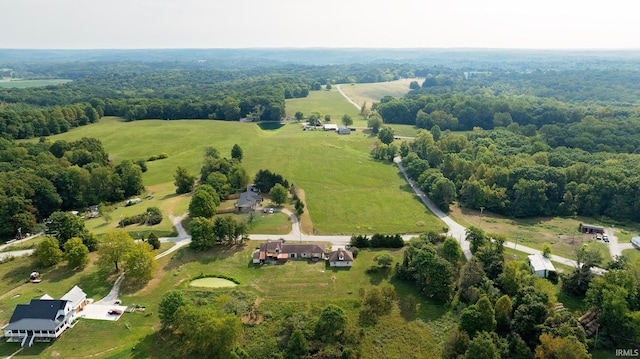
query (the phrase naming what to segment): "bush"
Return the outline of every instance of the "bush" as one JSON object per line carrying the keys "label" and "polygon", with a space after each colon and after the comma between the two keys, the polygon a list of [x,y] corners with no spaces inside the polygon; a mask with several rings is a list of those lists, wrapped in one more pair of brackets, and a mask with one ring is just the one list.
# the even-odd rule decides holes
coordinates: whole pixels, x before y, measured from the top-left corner
{"label": "bush", "polygon": [[161,244],[157,236],[152,232],[149,236],[147,240],[147,241],[153,248],[155,250],[159,249]]}
{"label": "bush", "polygon": [[121,226],[127,226],[133,224],[142,224],[153,225],[161,223],[162,219],[162,214],[158,207],[149,207],[145,213],[138,214],[130,217],[125,217],[119,222]]}
{"label": "bush", "polygon": [[152,161],[168,158],[170,156],[165,152],[162,153],[157,155],[153,155],[149,157],[147,161],[151,162]]}
{"label": "bush", "polygon": [[392,235],[374,234],[370,239],[366,236],[360,235],[354,235],[351,237],[350,244],[357,247],[362,248],[401,248],[405,245],[401,235],[397,234],[396,235]]}

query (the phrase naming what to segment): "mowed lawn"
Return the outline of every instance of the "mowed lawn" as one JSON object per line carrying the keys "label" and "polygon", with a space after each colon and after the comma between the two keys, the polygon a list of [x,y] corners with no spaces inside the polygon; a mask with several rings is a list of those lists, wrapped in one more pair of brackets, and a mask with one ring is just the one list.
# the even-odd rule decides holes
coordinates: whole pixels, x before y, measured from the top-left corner
{"label": "mowed lawn", "polygon": [[[387,285],[396,289],[400,302],[414,296],[418,305],[417,312],[409,317],[402,317],[395,313],[374,330],[381,335],[390,335],[384,343],[376,341],[377,335],[368,336],[362,347],[370,358],[375,352],[387,353],[391,350],[400,350],[404,338],[416,336],[421,338],[420,351],[438,353],[453,323],[445,307],[424,299],[412,284],[394,280],[391,269],[367,273],[368,268],[375,265],[373,260],[376,250],[361,250],[351,269],[336,269],[326,266],[325,262],[291,261],[283,265],[255,265],[251,263],[251,254],[259,243],[251,241],[246,244],[232,247],[220,246],[208,251],[196,252],[186,248],[161,259],[155,277],[144,288],[131,291],[124,287],[120,297],[125,305],[138,305],[146,308],[144,312],[124,313],[117,322],[80,319],[73,328],[69,329],[56,341],[50,344],[38,343],[20,353],[20,357],[75,358],[98,357],[133,358],[166,357],[164,339],[153,334],[159,329],[158,304],[163,293],[176,288],[192,292],[195,296],[210,298],[209,294],[238,290],[247,292],[260,298],[258,311],[262,313],[295,303],[301,308],[308,306],[320,308],[331,302],[346,307],[350,321],[357,322],[361,289],[367,290],[374,286]],[[62,266],[43,272],[43,282],[37,285],[26,283],[24,277],[33,267],[31,258],[25,257],[9,263],[0,264],[0,273],[6,286],[3,290],[1,323],[7,322],[16,304],[28,302],[30,298],[39,297],[46,293],[58,298],[75,284],[79,284],[92,298],[99,299],[108,292],[115,277],[111,276],[108,281],[91,267],[81,272],[71,271]],[[188,285],[191,279],[201,274],[230,276],[241,282],[236,288],[195,288]],[[19,349],[19,344],[0,342],[0,355],[7,356]],[[402,260],[403,248],[388,251],[394,256],[394,263]],[[399,336],[389,334],[390,330],[403,334]],[[260,326],[244,330],[262,330]],[[436,353],[428,357],[438,357]]]}
{"label": "mowed lawn", "polygon": [[[368,153],[374,137],[360,132],[341,136],[333,132],[315,131],[302,131],[299,124],[291,122],[275,130],[262,130],[257,124],[206,120],[190,120],[174,121],[152,120],[125,122],[117,118],[105,117],[99,123],[79,128],[50,138],[55,141],[61,139],[71,141],[84,137],[94,137],[100,139],[114,161],[144,159],[163,152],[170,154],[168,158],[147,163],[149,170],[143,174],[144,185],[156,194],[154,200],[136,205],[126,211],[136,212],[138,208],[142,211],[157,200],[164,213],[170,208],[175,216],[186,210],[188,198],[176,198],[172,184],[177,166],[184,166],[193,174],[198,175],[205,147],[210,146],[217,148],[223,156],[229,157],[232,146],[237,143],[244,151],[243,165],[252,179],[258,170],[265,169],[281,174],[291,183],[305,190],[307,208],[314,225],[314,234],[401,233],[413,233],[442,229],[442,223],[425,208],[410,189],[395,166],[390,163],[373,160]],[[113,221],[117,222],[121,213],[114,213]],[[163,200],[168,200],[170,204],[163,208]]]}

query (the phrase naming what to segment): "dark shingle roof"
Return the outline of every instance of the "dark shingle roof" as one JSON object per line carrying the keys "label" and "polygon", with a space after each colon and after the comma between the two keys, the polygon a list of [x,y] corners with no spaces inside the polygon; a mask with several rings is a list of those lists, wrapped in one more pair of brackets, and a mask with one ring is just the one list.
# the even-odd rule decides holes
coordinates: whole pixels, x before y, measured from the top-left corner
{"label": "dark shingle roof", "polygon": [[325,244],[290,244],[288,243],[283,245],[282,251],[286,253],[324,253],[326,249]]}
{"label": "dark shingle roof", "polygon": [[237,205],[237,207],[250,207],[254,205],[262,199],[260,195],[258,193],[252,192],[243,192],[240,196]]}
{"label": "dark shingle roof", "polygon": [[334,251],[329,254],[329,261],[340,261],[340,256],[344,257],[343,258],[342,261],[353,261],[353,255],[350,251],[340,248],[338,250]]}
{"label": "dark shingle roof", "polygon": [[11,330],[25,329],[32,330],[54,330],[64,318],[57,318],[58,311],[65,308],[67,301],[63,300],[32,299],[29,304],[19,304],[14,311],[9,323],[4,329]]}

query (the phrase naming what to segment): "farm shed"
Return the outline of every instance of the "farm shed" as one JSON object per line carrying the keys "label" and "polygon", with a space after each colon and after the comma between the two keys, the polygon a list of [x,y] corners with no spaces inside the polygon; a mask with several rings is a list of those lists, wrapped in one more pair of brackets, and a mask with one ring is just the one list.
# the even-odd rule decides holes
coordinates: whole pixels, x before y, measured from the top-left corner
{"label": "farm shed", "polygon": [[581,224],[580,226],[580,230],[582,233],[595,234],[600,233],[600,234],[604,233],[604,229],[603,227],[587,224]]}
{"label": "farm shed", "polygon": [[556,272],[555,268],[551,262],[550,259],[545,257],[540,254],[533,254],[528,256],[528,258],[532,273],[539,277],[544,278],[548,277],[549,272]]}
{"label": "farm shed", "polygon": [[340,127],[338,130],[338,134],[344,134],[349,135],[351,132],[352,131],[348,128],[344,127]]}
{"label": "farm shed", "polygon": [[631,242],[636,248],[640,249],[640,236],[636,236],[638,237],[632,237]]}

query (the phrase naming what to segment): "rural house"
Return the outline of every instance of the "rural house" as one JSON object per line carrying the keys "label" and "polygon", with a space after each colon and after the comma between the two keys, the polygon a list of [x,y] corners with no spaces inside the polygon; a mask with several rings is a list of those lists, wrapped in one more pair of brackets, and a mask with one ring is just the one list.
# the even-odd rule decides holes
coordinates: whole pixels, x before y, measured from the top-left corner
{"label": "rural house", "polygon": [[550,259],[545,257],[540,254],[533,254],[528,256],[529,263],[531,268],[531,272],[537,276],[543,278],[547,278],[550,272],[556,272],[555,268],[551,262]]}
{"label": "rural house", "polygon": [[340,127],[338,130],[338,134],[344,134],[349,135],[351,133],[351,129],[344,127]]}
{"label": "rural house", "polygon": [[85,292],[81,288],[76,285],[60,299],[65,300],[71,302],[71,306],[73,313],[73,320],[75,320],[75,316],[84,309],[87,303],[87,296]]}
{"label": "rural house", "polygon": [[248,191],[240,194],[240,196],[236,204],[236,208],[241,212],[252,211],[256,209],[262,202],[262,197],[256,192],[252,191]]}
{"label": "rural house", "polygon": [[18,304],[8,324],[3,329],[3,333],[8,342],[20,342],[23,347],[26,345],[30,347],[35,341],[48,342],[55,339],[61,335],[72,323],[76,319],[76,315],[84,308],[87,303],[86,295],[79,286],[75,286],[68,292],[61,299],[57,300],[46,294],[39,299],[32,299],[29,304]]}
{"label": "rural house", "polygon": [[8,342],[20,342],[22,346],[32,346],[34,341],[50,341],[55,339],[61,335],[71,324],[74,313],[71,306],[71,302],[65,300],[45,299],[32,299],[29,304],[18,304],[8,324],[3,329],[3,333]]}
{"label": "rural house", "polygon": [[337,131],[338,129],[338,125],[336,124],[325,124],[323,127],[324,130],[327,131]]}
{"label": "rural house", "polygon": [[253,263],[283,263],[290,259],[310,259],[314,261],[325,259],[326,248],[324,244],[312,243],[314,244],[285,243],[285,239],[280,239],[276,241],[270,241],[260,244],[260,247],[253,252]]}
{"label": "rural house", "polygon": [[332,267],[351,267],[353,264],[353,260],[354,260],[352,252],[341,248],[337,250],[331,252],[328,256],[329,265]]}

